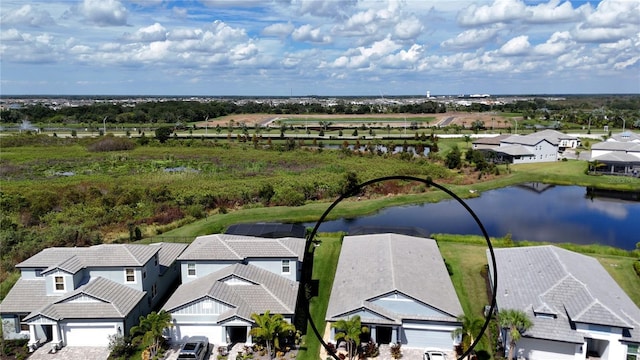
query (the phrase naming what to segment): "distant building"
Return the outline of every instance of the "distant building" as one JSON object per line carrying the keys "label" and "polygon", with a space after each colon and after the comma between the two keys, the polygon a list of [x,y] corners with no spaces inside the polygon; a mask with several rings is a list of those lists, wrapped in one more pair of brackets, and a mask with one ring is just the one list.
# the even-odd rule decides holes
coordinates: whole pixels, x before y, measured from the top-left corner
{"label": "distant building", "polygon": [[553,130],[545,130],[526,135],[500,135],[493,138],[484,138],[473,141],[474,149],[489,151],[494,153],[494,158],[499,162],[517,164],[521,163],[542,162],[550,162],[557,161],[565,150],[569,148],[576,148],[581,144],[578,138]]}

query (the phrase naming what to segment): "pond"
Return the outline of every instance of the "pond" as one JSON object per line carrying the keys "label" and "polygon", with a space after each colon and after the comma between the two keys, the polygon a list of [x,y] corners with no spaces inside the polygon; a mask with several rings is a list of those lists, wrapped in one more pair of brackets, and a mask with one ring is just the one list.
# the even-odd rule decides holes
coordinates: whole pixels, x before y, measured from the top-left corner
{"label": "pond", "polygon": [[[640,192],[620,193],[593,190],[577,186],[558,186],[536,183],[531,183],[488,191],[475,198],[464,200],[480,219],[490,236],[501,237],[511,233],[513,241],[524,240],[558,243],[592,244],[596,243],[629,250],[634,248],[640,240]],[[473,234],[482,235],[479,227],[465,209],[455,200],[448,200],[443,202],[386,208],[375,214],[351,219],[346,218],[324,222],[318,230],[324,232],[348,231],[355,227],[416,227],[428,233]],[[304,223],[308,227],[313,227],[316,223]]]}

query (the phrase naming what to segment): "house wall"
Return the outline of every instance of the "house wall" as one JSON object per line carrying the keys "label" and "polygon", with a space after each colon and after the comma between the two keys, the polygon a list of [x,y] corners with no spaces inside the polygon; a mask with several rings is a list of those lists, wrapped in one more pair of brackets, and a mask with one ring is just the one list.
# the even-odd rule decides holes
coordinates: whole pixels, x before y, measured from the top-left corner
{"label": "house wall", "polygon": [[[276,274],[293,281],[298,281],[298,262],[296,256],[291,258],[284,258],[262,259],[247,259],[248,263],[255,266]],[[289,273],[283,273],[282,271],[282,260],[289,260]]]}
{"label": "house wall", "polygon": [[[558,157],[558,148],[547,141],[542,141],[534,145],[521,145],[531,152],[535,156],[531,157],[527,156],[523,156],[518,159],[514,159],[513,164],[523,163],[544,162],[552,162],[557,161]],[[502,145],[511,145],[507,143],[501,143],[501,147]]]}
{"label": "house wall", "polygon": [[576,331],[584,334],[585,338],[608,341],[608,346],[600,358],[603,360],[625,359],[627,352],[627,346],[619,341],[622,339],[622,329],[614,327],[576,323]]}
{"label": "house wall", "polygon": [[[46,275],[46,282],[45,280],[46,288],[46,295],[61,295],[74,290],[76,287],[75,283],[79,284],[82,276],[81,272],[78,273],[81,274],[74,279],[74,276],[66,272],[58,270],[54,270]],[[65,290],[61,291],[55,290],[55,277],[60,276],[64,277]]]}
{"label": "house wall", "polygon": [[411,314],[423,316],[441,316],[446,315],[435,309],[426,305],[419,303],[414,300],[398,294],[392,294],[386,297],[377,299],[371,302],[397,314]]}
{"label": "house wall", "polygon": [[[236,262],[234,261],[216,261],[212,260],[208,261],[204,261],[200,260],[196,261],[191,261],[182,260],[180,263],[181,283],[184,284],[196,279],[218,271]],[[196,276],[188,276],[188,264],[194,263],[196,267]]]}
{"label": "house wall", "polygon": [[523,337],[517,342],[515,353],[518,359],[522,358],[530,360],[571,360],[586,359],[583,354],[582,345],[569,343],[529,338]]}
{"label": "house wall", "polygon": [[[144,291],[142,276],[142,267],[101,267],[97,268],[88,268],[88,276],[91,278],[102,277],[111,281],[128,286],[132,288],[140,291]],[[125,268],[130,268],[134,269],[135,277],[135,282],[131,283],[125,281]]]}
{"label": "house wall", "polygon": [[29,331],[20,331],[19,315],[10,314],[3,314],[1,318],[2,329],[4,338],[8,340],[25,339],[29,338]]}

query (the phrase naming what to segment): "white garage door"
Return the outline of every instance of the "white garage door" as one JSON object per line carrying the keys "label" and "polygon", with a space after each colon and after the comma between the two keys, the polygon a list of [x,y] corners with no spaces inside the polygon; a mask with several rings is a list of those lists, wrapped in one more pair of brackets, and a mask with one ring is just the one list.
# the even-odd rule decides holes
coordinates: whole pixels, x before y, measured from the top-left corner
{"label": "white garage door", "polygon": [[217,344],[226,343],[226,337],[222,335],[222,327],[216,325],[192,324],[181,324],[175,326],[174,333],[173,342],[184,342],[188,337],[195,336],[206,336],[211,344]]}
{"label": "white garage door", "polygon": [[444,351],[451,351],[453,348],[453,341],[451,337],[451,333],[446,331],[441,331],[418,329],[404,329],[403,343],[408,347],[427,348],[431,348],[440,349]]}
{"label": "white garage door", "polygon": [[71,324],[67,324],[62,327],[63,336],[66,346],[108,346],[109,342],[108,336],[116,333],[116,329],[115,324],[109,325]]}

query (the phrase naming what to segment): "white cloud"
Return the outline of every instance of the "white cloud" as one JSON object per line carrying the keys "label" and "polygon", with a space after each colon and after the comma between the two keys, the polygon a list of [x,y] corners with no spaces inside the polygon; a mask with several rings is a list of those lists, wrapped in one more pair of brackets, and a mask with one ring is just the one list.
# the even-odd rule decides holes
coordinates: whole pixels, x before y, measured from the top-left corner
{"label": "white cloud", "polygon": [[341,18],[347,10],[351,9],[357,2],[357,0],[294,0],[290,3],[298,8],[297,12],[301,15],[309,15],[321,17],[336,18]]}
{"label": "white cloud", "polygon": [[578,9],[573,9],[572,5],[568,0],[559,5],[560,0],[552,0],[547,3],[543,3],[529,8],[530,16],[528,16],[523,20],[533,23],[552,23],[573,21],[579,19],[582,15],[582,11]]}
{"label": "white cloud", "polygon": [[480,6],[473,4],[459,12],[457,20],[462,26],[473,26],[507,22],[523,18],[527,13],[527,8],[525,4],[519,0],[494,0],[493,4]]}
{"label": "white cloud", "polygon": [[122,26],[127,24],[128,11],[119,0],[84,0],[79,6],[79,12],[84,16],[86,20],[99,26]]}
{"label": "white cloud", "polygon": [[442,42],[441,46],[449,48],[465,49],[472,48],[476,48],[490,41],[495,39],[500,28],[496,26],[488,28],[483,28],[467,30],[459,34],[454,38],[448,39]]}
{"label": "white cloud", "polygon": [[523,35],[510,39],[507,43],[503,44],[499,51],[501,54],[511,56],[524,55],[528,53],[531,46],[528,40],[528,36]]}
{"label": "white cloud", "polygon": [[12,25],[38,27],[46,26],[55,24],[55,22],[49,13],[45,10],[38,9],[30,4],[26,4],[21,7],[13,10],[9,10],[1,16],[0,22],[4,25]]}
{"label": "white cloud", "polygon": [[18,30],[14,28],[10,28],[10,29],[0,31],[0,40],[5,41],[23,41],[24,39],[22,35]]}
{"label": "white cloud", "polygon": [[578,26],[573,32],[573,36],[576,41],[590,43],[611,42],[615,42],[621,39],[628,38],[635,32],[637,33],[637,29],[629,26],[622,28],[600,27],[590,27]]}
{"label": "white cloud", "polygon": [[585,23],[586,27],[618,27],[626,25],[635,25],[637,30],[638,23],[640,25],[640,2],[633,0],[603,0],[598,5],[594,12],[589,15]]}
{"label": "white cloud", "polygon": [[424,27],[420,21],[420,20],[413,16],[403,20],[396,24],[394,34],[398,38],[404,40],[415,39],[424,29]]}
{"label": "white cloud", "polygon": [[295,27],[292,23],[288,22],[289,23],[280,23],[272,24],[266,27],[262,30],[262,34],[266,36],[282,37],[286,37],[290,35],[293,31]]}
{"label": "white cloud", "polygon": [[148,42],[163,41],[167,39],[167,30],[162,25],[158,23],[154,23],[153,25],[138,29],[134,34],[126,33],[124,34],[123,38],[128,41],[133,42]]}
{"label": "white cloud", "polygon": [[548,56],[556,56],[561,54],[567,51],[567,49],[575,43],[572,39],[570,33],[565,31],[566,32],[555,32],[545,43],[539,44],[534,47],[534,53],[539,55]]}
{"label": "white cloud", "polygon": [[301,26],[293,31],[292,36],[294,40],[302,42],[325,43],[331,43],[331,37],[327,35],[323,35],[320,28],[315,28],[308,24]]}

